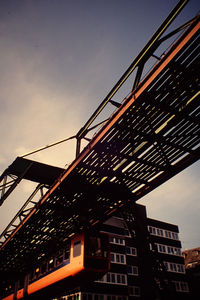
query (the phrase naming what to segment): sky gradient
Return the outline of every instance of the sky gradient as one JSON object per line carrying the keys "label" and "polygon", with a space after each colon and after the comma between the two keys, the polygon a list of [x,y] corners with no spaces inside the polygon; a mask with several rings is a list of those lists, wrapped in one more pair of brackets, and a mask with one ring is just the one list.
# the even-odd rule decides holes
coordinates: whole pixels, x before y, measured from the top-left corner
{"label": "sky gradient", "polygon": [[[0,61],[0,109],[1,131],[0,174],[11,164],[16,157],[38,148],[73,135],[77,133],[128,67],[139,52],[145,45],[176,4],[176,0],[145,0],[19,0],[0,0],[0,48],[1,52]],[[138,202],[146,205],[149,217],[176,224],[179,226],[183,249],[200,246],[200,223],[199,214],[200,208],[199,193],[200,163],[198,162],[149,194]],[[72,141],[31,156],[28,158],[57,166],[64,167],[74,159],[75,153],[75,143]],[[0,230],[1,232],[25,201],[31,192],[33,187],[32,183],[24,183],[6,201],[0,209]],[[192,18],[199,12],[199,1],[191,0],[183,10],[170,28],[175,28]],[[129,82],[124,93],[129,93],[133,85]],[[117,96],[116,100],[122,102],[121,97]]]}

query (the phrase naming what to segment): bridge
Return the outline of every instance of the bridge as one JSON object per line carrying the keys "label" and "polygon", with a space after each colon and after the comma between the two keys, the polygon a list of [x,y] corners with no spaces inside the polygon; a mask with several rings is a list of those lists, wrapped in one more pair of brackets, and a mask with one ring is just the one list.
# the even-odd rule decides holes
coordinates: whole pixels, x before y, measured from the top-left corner
{"label": "bridge", "polygon": [[[51,166],[27,159],[26,156],[18,157],[3,173],[0,178],[1,184],[1,203],[6,200],[23,178],[39,184],[20,211],[0,236],[0,272],[6,277],[18,270],[25,272],[37,261],[48,255],[50,249],[56,249],[62,246],[66,239],[83,230],[95,228],[107,219],[116,211],[120,210],[139,199],[178,173],[198,160],[200,156],[200,99],[199,84],[200,54],[199,47],[200,17],[196,17],[164,37],[160,37],[183,6],[184,0],[180,2],[168,17],[88,121],[73,138],[77,139],[76,159],[65,169]],[[162,56],[149,72],[145,78],[141,80],[144,65],[162,43],[181,30],[181,35]],[[91,127],[92,122],[103,109],[107,103],[112,103],[117,109],[109,119],[101,123],[101,127],[91,140],[86,135],[97,126]],[[115,93],[137,67],[137,71],[131,93],[121,103],[117,103],[111,99]],[[87,139],[90,143],[80,152],[81,139]],[[39,200],[35,201],[35,195],[39,193]]]}

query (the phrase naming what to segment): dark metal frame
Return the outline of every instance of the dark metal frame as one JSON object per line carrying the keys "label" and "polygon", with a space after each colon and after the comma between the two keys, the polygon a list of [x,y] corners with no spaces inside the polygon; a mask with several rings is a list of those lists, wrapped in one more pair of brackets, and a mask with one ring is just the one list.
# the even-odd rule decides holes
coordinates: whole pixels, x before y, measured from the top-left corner
{"label": "dark metal frame", "polygon": [[[38,184],[35,189],[21,208],[15,216],[4,230],[0,235],[0,246],[12,235],[20,223],[24,222],[23,221],[29,213],[37,204],[41,199],[42,198],[49,187],[50,186],[46,186],[43,184]],[[39,198],[38,196],[39,193]]]}
{"label": "dark metal frame", "polygon": [[24,177],[24,176],[31,166],[32,164],[31,162],[21,173],[20,175],[12,175],[14,174],[10,173],[9,168],[4,171],[0,178],[0,184],[2,181],[2,184],[0,186],[0,204],[1,206],[6,199],[12,192],[21,181]]}
{"label": "dark metal frame", "polygon": [[64,142],[72,139],[76,139],[76,150],[75,157],[78,157],[81,151],[81,143],[82,139],[89,141],[91,140],[85,136],[90,132],[104,123],[108,120],[104,120],[95,125],[90,127],[92,124],[107,105],[109,103],[119,108],[122,104],[112,100],[113,96],[117,93],[133,72],[137,69],[132,88],[132,92],[136,89],[139,84],[143,74],[144,66],[151,56],[157,59],[161,59],[154,54],[154,53],[159,47],[162,43],[176,34],[183,30],[187,27],[193,22],[195,18],[192,19],[171,32],[162,38],[162,36],[167,29],[180,12],[188,2],[190,0],[180,0],[162,24],[151,38],[132,63],[115,85],[94,112],[88,120],[83,127],[81,127],[77,134],[59,141],[40,148],[25,154],[20,157],[26,157],[33,154],[57,145]]}
{"label": "dark metal frame", "polygon": [[[95,226],[113,214],[117,209],[121,209],[127,203],[128,199],[135,201],[197,160],[200,155],[200,148],[194,149],[190,145],[179,143],[173,143],[173,148],[180,150],[177,158],[181,157],[182,148],[188,155],[174,165],[175,157],[169,162],[162,147],[163,142],[167,146],[171,146],[171,141],[165,139],[164,133],[173,128],[173,119],[168,116],[174,114],[177,120],[185,115],[185,107],[172,108],[166,107],[161,99],[157,106],[149,108],[148,98],[140,96],[146,88],[152,82],[153,72],[141,82],[141,77],[145,62],[151,57],[160,42],[173,35],[172,33],[159,40],[160,37],[187,1],[180,1],[176,7],[142,51],[84,126],[80,129],[76,136],[70,137],[77,138],[76,159],[55,182],[48,191],[35,205],[32,196],[27,201],[34,205],[29,210],[24,206],[17,216],[17,220],[21,220],[21,224],[15,227],[14,223],[8,228],[4,233],[5,242],[0,246],[3,264],[10,267],[9,257],[13,257],[13,250],[18,251],[15,240],[19,239],[21,250],[19,260],[27,254],[27,244],[29,253],[48,250],[45,236],[49,235],[52,241],[61,242],[65,236],[86,228]],[[150,168],[151,176],[135,177],[133,181],[134,170],[130,176],[122,171],[134,160],[141,164],[137,169],[142,172],[142,162],[145,156],[141,156],[134,149],[141,147],[141,153],[145,153],[150,145],[158,149],[161,163],[153,160],[145,159],[146,167]],[[92,123],[109,102],[119,107],[118,111],[113,115],[88,145],[82,153],[80,153],[82,139],[90,140],[85,135],[105,121],[91,127]],[[134,91],[121,106],[111,99],[136,67],[138,68],[134,83]],[[40,228],[34,229],[38,244],[32,244],[32,234],[26,235],[27,230],[32,232],[32,216],[35,223],[46,218],[46,213],[50,213],[50,219],[49,231],[45,232]],[[125,142],[131,144],[129,152],[124,152],[115,136],[118,130],[126,130],[132,123],[132,131],[126,132],[128,140]],[[159,109],[165,117],[158,115],[161,120],[161,124],[168,124],[161,134],[152,128],[150,120],[154,117],[153,109]],[[146,117],[144,121],[146,130],[141,130],[141,138],[134,144],[134,135],[138,136],[141,125],[135,124],[135,116],[139,110],[142,118]],[[166,57],[156,67],[161,73],[167,64]],[[191,23],[194,19],[172,32],[174,34],[186,27]],[[5,196],[5,188],[8,172],[1,178],[4,182],[3,196]],[[106,173],[103,166],[104,158],[109,156],[111,161],[106,164]],[[156,172],[164,170],[163,174],[159,174],[154,178],[154,168]],[[111,182],[114,175],[121,184]],[[21,231],[26,237],[25,241],[20,240]],[[95,164],[95,155],[99,155],[97,168]],[[130,124],[126,118],[126,111],[131,117]],[[175,47],[168,55],[173,54],[178,52]],[[124,186],[124,181],[130,188],[129,193]],[[141,105],[146,104],[146,110],[142,111]],[[198,121],[194,115],[191,123]],[[42,186],[38,186],[36,191],[41,191]],[[112,161],[113,156],[117,157],[114,164]],[[146,141],[147,146],[143,146],[142,141]],[[123,160],[127,160],[124,165],[120,165]],[[36,251],[36,245],[42,247]],[[105,176],[109,179],[103,183]],[[132,106],[137,107],[134,113]],[[109,149],[110,143],[109,139],[113,140]],[[120,150],[114,147],[120,145]],[[104,146],[106,150],[100,150]],[[109,143],[104,142],[107,138]],[[116,190],[117,186],[121,191]],[[81,220],[83,216],[86,220]],[[17,185],[16,181],[13,187]]]}
{"label": "dark metal frame", "polygon": [[132,90],[133,91],[138,85],[142,76],[143,71],[145,64],[159,46],[166,40],[177,33],[189,26],[194,19],[191,20],[181,26],[169,34],[162,38],[161,37],[166,30],[177,16],[187,3],[190,0],[182,0],[178,2],[178,3],[171,12],[149,41],[135,59],[119,80],[104,99],[92,115],[85,124],[79,131],[76,135],[77,142],[76,145],[76,158],[80,154],[81,146],[81,141],[87,134],[91,130],[90,126],[94,121],[109,102],[119,107],[119,103],[113,102],[112,98],[118,91],[137,67],[137,72],[135,78]]}
{"label": "dark metal frame", "polygon": [[[154,180],[152,180],[150,184],[147,185],[147,180],[137,178],[139,184],[144,184],[146,185],[143,190],[142,187],[136,195],[138,200],[142,196],[143,196],[150,191],[155,188],[163,182],[170,178],[177,173],[198,159],[199,155],[199,149],[193,150],[190,154],[190,158],[181,162],[175,166],[171,166],[166,158],[162,148],[159,144],[162,143],[162,139],[155,136],[149,135],[149,137],[145,137],[143,138],[154,140],[161,152],[161,155],[166,162],[167,165],[169,165],[169,171],[160,176]],[[1,177],[3,181],[2,192],[2,199],[6,199],[7,194],[8,196],[17,185],[24,176],[28,169],[30,168],[31,164],[28,165],[28,166],[20,176],[14,178],[14,182],[7,182],[7,180],[9,173],[8,171],[5,171]],[[87,139],[85,135],[91,130],[100,125],[98,124],[89,128],[91,119],[93,119],[102,109],[102,104],[97,110],[86,124],[82,129],[83,134],[76,136],[78,143],[77,155],[79,155],[79,150],[82,138]],[[70,173],[89,151],[91,149],[86,149],[86,154],[80,155],[81,157],[77,157],[77,160],[71,166],[67,171],[62,178],[63,181],[66,176]],[[143,160],[133,155],[132,156],[121,154],[116,152],[117,155],[121,156],[121,159],[126,159],[127,161],[126,166],[130,163],[133,158],[141,162]],[[60,177],[52,188],[50,192],[46,194],[46,195],[42,200],[42,204],[50,195],[60,184],[61,177]],[[184,113],[182,108],[177,111],[172,111],[175,115]],[[156,163],[153,163],[152,167],[159,168],[163,168],[160,166],[156,166]],[[164,107],[164,110],[168,112],[169,107]],[[149,128],[151,128],[151,123],[147,120]],[[188,149],[182,149],[186,152],[190,151],[189,147]],[[151,165],[151,162],[147,162],[144,163]],[[186,25],[180,27],[181,29],[186,27]],[[140,76],[140,74],[136,78],[136,82]],[[191,21],[186,23],[187,25],[191,23]],[[112,149],[113,154],[115,151],[115,149]],[[181,148],[178,144],[178,149],[180,149]],[[95,140],[99,140],[98,136]],[[177,30],[173,31],[177,33]],[[193,117],[193,123],[195,120]],[[79,138],[81,139],[77,138],[77,136],[81,137]],[[62,142],[60,141],[54,144]],[[112,175],[114,177],[114,171]],[[68,139],[75,138],[72,137]],[[141,73],[141,70],[138,72]],[[40,150],[36,150],[35,152]],[[25,157],[26,155],[22,156]],[[145,116],[145,110],[144,112]],[[170,142],[167,143],[170,144]]]}

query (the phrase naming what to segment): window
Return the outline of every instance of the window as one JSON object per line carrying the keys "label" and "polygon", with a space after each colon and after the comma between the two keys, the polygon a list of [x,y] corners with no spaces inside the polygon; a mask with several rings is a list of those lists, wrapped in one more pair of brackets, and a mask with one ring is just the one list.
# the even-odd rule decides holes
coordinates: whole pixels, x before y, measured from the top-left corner
{"label": "window", "polygon": [[126,264],[126,258],[124,254],[115,253],[111,253],[110,256],[111,262],[114,263],[122,264]]}
{"label": "window", "polygon": [[178,264],[177,265],[177,272],[184,273],[185,273],[185,270],[184,265]]}
{"label": "window", "polygon": [[138,267],[136,266],[129,266],[131,265],[127,266],[127,274],[132,275],[136,275],[137,277],[138,273]]}
{"label": "window", "polygon": [[[121,275],[121,282],[122,284],[126,284],[126,279],[125,275]],[[118,281],[118,283],[119,283],[119,282]]]}
{"label": "window", "polygon": [[152,232],[155,236],[156,234],[156,228],[153,227],[152,230]]}
{"label": "window", "polygon": [[117,274],[117,281],[119,284],[121,280],[120,275],[121,274]]}
{"label": "window", "polygon": [[63,250],[60,250],[56,256],[55,263],[56,266],[58,266],[62,264],[63,260]]}
{"label": "window", "polygon": [[160,245],[159,243],[158,247],[158,251],[162,253],[165,253],[166,252],[166,248],[165,245]]}
{"label": "window", "polygon": [[[128,297],[126,296],[120,296],[109,294],[110,295],[102,294],[98,294],[94,293],[96,294],[88,293],[82,293],[81,296],[82,296],[81,299],[84,300],[128,300]],[[75,300],[77,300],[76,298]]]}
{"label": "window", "polygon": [[52,270],[54,267],[54,260],[52,257],[48,262],[48,271]]}
{"label": "window", "polygon": [[165,236],[166,238],[178,240],[178,233],[165,230]]}
{"label": "window", "polygon": [[174,232],[172,232],[172,238],[176,240],[178,240],[178,234]]}
{"label": "window", "polygon": [[177,256],[181,256],[181,252],[180,248],[173,247],[171,246],[167,246],[167,250],[168,254],[177,255]]}
{"label": "window", "polygon": [[121,238],[115,237],[110,237],[110,243],[116,244],[125,245],[125,240]]}
{"label": "window", "polygon": [[158,252],[163,253],[169,254],[172,255],[181,256],[181,252],[180,248],[178,248],[174,247],[161,244],[156,244],[157,246]]}
{"label": "window", "polygon": [[105,241],[103,244],[103,240],[99,237],[95,236],[91,236],[88,238],[87,245],[87,252],[89,256],[94,256],[103,257],[105,253],[102,253],[105,251],[102,251],[105,246]]}
{"label": "window", "polygon": [[129,296],[135,296],[140,297],[140,287],[136,286],[129,286],[128,289]]}
{"label": "window", "polygon": [[70,258],[70,248],[66,248],[65,250],[64,248],[64,260],[69,260]]}
{"label": "window", "polygon": [[129,255],[133,256],[137,256],[137,249],[133,247],[126,247],[126,254]]}
{"label": "window", "polygon": [[39,272],[40,270],[38,266],[35,270],[35,277],[38,278],[39,276]]}
{"label": "window", "polygon": [[170,239],[178,240],[179,238],[178,239],[178,234],[177,232],[173,232],[168,230],[166,230],[159,228],[151,226],[148,226],[148,230],[150,233],[150,234],[163,237]]}
{"label": "window", "polygon": [[158,228],[157,229],[157,235],[159,236],[163,236],[163,230]]}
{"label": "window", "polygon": [[73,253],[73,257],[75,257],[80,256],[81,252],[81,240],[77,240],[79,241],[74,242]]}
{"label": "window", "polygon": [[48,263],[44,262],[43,263],[41,266],[41,272],[40,270],[41,274],[47,273],[46,272],[47,268],[47,264]]}
{"label": "window", "polygon": [[[80,294],[75,294],[73,295],[65,296],[62,298],[60,299],[63,300],[61,299],[65,300],[63,299],[70,300],[79,300],[80,298]],[[84,296],[83,294],[83,299],[87,300],[87,296],[86,293]],[[86,297],[85,299],[84,297],[86,295]]]}
{"label": "window", "polygon": [[117,274],[117,281],[116,279],[117,283],[121,284],[119,283],[124,284],[125,284],[125,275],[119,274]]}
{"label": "window", "polygon": [[174,248],[169,246],[168,245],[167,250],[168,254],[174,254]]}
{"label": "window", "polygon": [[181,256],[181,252],[180,248],[174,248],[175,250],[175,254],[179,256]]}
{"label": "window", "polygon": [[167,271],[172,272],[181,273],[185,273],[185,269],[183,264],[179,264],[171,262],[164,262],[164,266],[165,265]]}
{"label": "window", "polygon": [[170,268],[169,269],[174,272],[177,272],[177,268],[175,263],[170,263],[169,266],[170,264]]}
{"label": "window", "polygon": [[165,235],[167,238],[171,238],[172,236],[170,231],[165,230]]}
{"label": "window", "polygon": [[127,285],[127,276],[126,274],[112,273],[108,272],[108,273],[101,278],[101,279],[95,281],[98,282],[105,283],[109,283],[121,285]]}
{"label": "window", "polygon": [[177,281],[173,281],[173,282],[175,286],[176,291],[179,292],[189,292],[188,282],[187,284],[187,282]]}

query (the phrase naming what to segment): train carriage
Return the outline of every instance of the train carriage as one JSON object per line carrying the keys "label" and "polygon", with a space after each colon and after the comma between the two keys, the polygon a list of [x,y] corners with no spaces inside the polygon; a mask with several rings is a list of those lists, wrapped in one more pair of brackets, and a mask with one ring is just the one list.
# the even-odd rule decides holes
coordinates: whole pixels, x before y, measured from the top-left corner
{"label": "train carriage", "polygon": [[5,290],[5,296],[3,296],[2,300],[8,300],[28,298],[32,298],[36,297],[38,299],[40,295],[48,295],[50,290],[50,294],[60,292],[64,288],[66,289],[69,282],[70,284],[85,280],[88,280],[97,278],[108,272],[110,265],[108,236],[105,234],[100,234],[93,236],[88,236],[82,233],[73,237],[64,249],[59,250],[54,256],[49,257],[49,259],[42,262],[29,273],[16,281],[12,284],[8,284]]}

